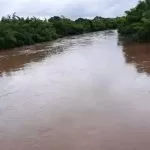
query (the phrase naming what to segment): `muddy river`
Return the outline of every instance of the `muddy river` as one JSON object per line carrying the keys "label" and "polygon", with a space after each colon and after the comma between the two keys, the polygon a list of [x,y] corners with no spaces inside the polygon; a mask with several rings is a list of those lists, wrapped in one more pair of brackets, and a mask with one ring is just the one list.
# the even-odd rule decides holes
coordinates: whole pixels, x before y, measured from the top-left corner
{"label": "muddy river", "polygon": [[64,38],[53,42],[20,48],[8,51],[1,51],[0,54],[0,150],[150,150],[150,44],[139,44],[120,41],[116,31],[106,31]]}

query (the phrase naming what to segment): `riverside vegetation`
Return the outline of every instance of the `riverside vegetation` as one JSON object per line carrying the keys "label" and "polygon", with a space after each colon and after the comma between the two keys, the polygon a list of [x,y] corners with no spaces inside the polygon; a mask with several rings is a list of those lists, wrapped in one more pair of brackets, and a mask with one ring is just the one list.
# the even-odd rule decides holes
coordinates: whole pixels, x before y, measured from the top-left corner
{"label": "riverside vegetation", "polygon": [[126,16],[119,17],[113,18],[108,18],[98,17],[98,16],[93,19],[89,19],[79,18],[78,19],[74,21],[70,19],[63,17],[55,16],[48,19],[41,20],[41,19],[35,17],[29,18],[30,17],[25,18],[17,16],[15,13],[12,16],[8,15],[7,17],[3,17],[0,21],[0,49],[6,49],[23,46],[26,45],[31,45],[37,43],[45,42],[54,40],[61,37],[80,34],[97,31],[113,29],[118,29],[118,32],[123,36],[135,41],[150,41],[150,0],[146,0],[144,1],[139,1],[139,2],[136,7],[131,9],[130,11],[126,11]]}
{"label": "riverside vegetation", "polygon": [[129,39],[136,41],[150,41],[150,0],[146,0],[142,1],[139,1],[138,5],[134,8],[133,7],[130,11],[126,11],[126,16],[124,17],[122,17],[122,21],[120,26],[119,27],[118,32],[119,30],[120,35],[122,35],[128,38]]}
{"label": "riverside vegetation", "polygon": [[29,45],[42,42],[51,41],[57,39],[57,38],[66,36],[71,35],[75,35],[89,32],[105,30],[110,29],[116,29],[118,24],[120,20],[120,18],[108,18],[96,17],[93,19],[86,19],[80,18],[74,21],[64,17],[61,17],[55,16],[49,19],[42,20],[38,18],[34,17],[30,18],[29,17],[25,18],[17,16],[15,13],[11,16],[3,17],[2,18],[0,22],[0,49],[6,49],[23,46],[24,45]]}

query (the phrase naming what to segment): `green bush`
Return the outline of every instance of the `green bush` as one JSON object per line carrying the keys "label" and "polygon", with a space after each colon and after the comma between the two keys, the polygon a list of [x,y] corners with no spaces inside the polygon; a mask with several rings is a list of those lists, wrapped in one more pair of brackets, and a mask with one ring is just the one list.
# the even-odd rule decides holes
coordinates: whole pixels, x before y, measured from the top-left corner
{"label": "green bush", "polygon": [[126,11],[126,16],[122,22],[118,30],[121,35],[128,37],[133,40],[138,41],[150,41],[150,9],[150,0],[146,0],[144,1],[140,1],[137,6],[129,11]]}
{"label": "green bush", "polygon": [[[26,17],[28,18],[23,18],[18,16],[17,17],[15,13],[11,16],[3,17],[2,18],[0,22],[0,49],[5,49],[17,47],[25,45],[29,45],[42,42],[51,41],[56,39],[59,37],[64,37],[64,36],[80,34],[88,32],[104,30],[117,28],[120,18],[109,18],[95,17],[93,20],[80,18],[74,21],[64,17],[61,17],[55,16],[49,19],[41,20],[37,18],[33,17],[32,18]],[[146,16],[150,15],[148,13],[144,15]]]}

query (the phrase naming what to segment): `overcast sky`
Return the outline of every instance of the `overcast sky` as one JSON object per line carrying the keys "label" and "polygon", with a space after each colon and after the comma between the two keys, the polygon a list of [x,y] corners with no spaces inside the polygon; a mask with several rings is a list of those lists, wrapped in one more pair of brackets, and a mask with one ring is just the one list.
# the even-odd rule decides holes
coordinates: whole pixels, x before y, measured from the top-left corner
{"label": "overcast sky", "polygon": [[24,16],[28,16],[47,17],[57,15],[64,15],[65,17],[74,18],[74,19],[80,17],[91,17],[98,16],[111,17],[123,15],[124,11],[129,9],[135,6],[139,0],[0,0],[0,5],[1,7],[0,12],[0,16],[2,16],[16,12],[18,16],[19,15]]}

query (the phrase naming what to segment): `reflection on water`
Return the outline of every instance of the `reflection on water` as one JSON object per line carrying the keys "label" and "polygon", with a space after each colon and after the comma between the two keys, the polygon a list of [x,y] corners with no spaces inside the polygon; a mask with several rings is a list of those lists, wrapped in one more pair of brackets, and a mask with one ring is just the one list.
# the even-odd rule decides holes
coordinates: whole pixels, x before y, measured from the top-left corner
{"label": "reflection on water", "polygon": [[144,73],[150,74],[150,44],[148,43],[143,43],[139,44],[135,43],[127,43],[122,46],[124,46],[123,50],[125,55],[126,61],[128,63],[130,63],[136,66],[136,68],[139,73],[142,72],[146,72]]}
{"label": "reflection on water", "polygon": [[145,74],[149,72],[149,45],[123,43],[118,45],[118,37],[116,31],[105,31],[70,37],[62,39],[49,43],[32,46],[5,52],[0,52],[0,143],[0,150],[150,150],[150,89],[150,77]]}
{"label": "reflection on water", "polygon": [[65,47],[63,46],[65,45],[57,45],[57,43],[55,43],[55,45],[52,43],[49,43],[45,44],[39,44],[32,46],[28,46],[21,48],[17,48],[12,50],[6,51],[1,51],[0,54],[0,75],[10,75],[11,73],[11,72],[20,70],[25,69],[23,68],[27,65],[30,65],[30,63],[37,62],[38,62],[44,59],[44,58],[54,54],[62,52]]}
{"label": "reflection on water", "polygon": [[[76,37],[67,37],[61,40],[61,39],[58,40],[54,42],[50,43],[39,44],[31,46],[27,46],[22,48],[17,48],[12,50],[6,51],[0,51],[0,75],[11,75],[12,72],[15,71],[21,70],[28,65],[29,65],[35,62],[38,62],[52,55],[57,54],[67,49],[67,47],[70,47],[74,45],[75,44],[81,45],[85,44],[85,45],[90,43],[90,39],[87,37],[83,35],[84,39],[85,40],[81,39],[76,40]],[[68,38],[70,40],[67,42]]]}

